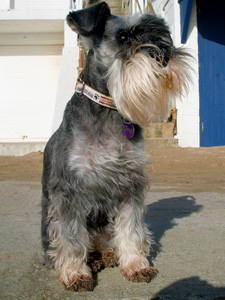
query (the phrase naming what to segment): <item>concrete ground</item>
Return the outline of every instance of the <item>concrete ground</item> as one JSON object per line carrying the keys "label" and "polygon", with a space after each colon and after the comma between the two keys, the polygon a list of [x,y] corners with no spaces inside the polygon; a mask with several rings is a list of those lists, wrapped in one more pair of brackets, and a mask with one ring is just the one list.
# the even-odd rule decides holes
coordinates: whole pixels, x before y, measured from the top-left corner
{"label": "concrete ground", "polygon": [[150,260],[159,271],[158,276],[150,283],[133,283],[126,280],[117,268],[103,270],[98,275],[98,285],[93,292],[74,293],[65,290],[59,282],[57,272],[44,268],[40,238],[40,212],[42,153],[35,153],[21,157],[0,157],[0,300],[45,300],[94,299],[98,300],[127,299],[160,300],[225,299],[225,147],[206,149],[152,149],[151,154],[152,164],[149,168],[149,174],[152,185],[146,200],[146,221],[153,234],[154,242],[152,247]]}

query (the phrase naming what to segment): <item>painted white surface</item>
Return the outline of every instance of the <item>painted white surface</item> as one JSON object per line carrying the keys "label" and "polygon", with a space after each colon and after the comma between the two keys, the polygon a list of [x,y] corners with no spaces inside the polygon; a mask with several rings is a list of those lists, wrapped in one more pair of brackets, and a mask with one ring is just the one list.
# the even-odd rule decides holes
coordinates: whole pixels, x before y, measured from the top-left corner
{"label": "painted white surface", "polygon": [[12,143],[14,142],[8,143],[0,143],[0,156],[22,156],[32,152],[43,152],[46,144],[46,142],[36,142],[38,141],[33,142],[29,142],[23,141],[24,142],[20,142]]}
{"label": "painted white surface", "polygon": [[0,9],[23,9],[21,10],[28,9],[69,9],[71,1],[69,0],[16,0],[12,1],[8,0],[0,0]]}
{"label": "painted white surface", "polygon": [[15,0],[15,4],[14,9],[55,9],[69,9],[70,4],[70,0]]}
{"label": "painted white surface", "polygon": [[188,95],[184,95],[181,99],[177,99],[176,104],[178,111],[177,119],[177,123],[178,133],[176,137],[179,141],[179,146],[184,147],[200,147],[199,118],[199,87],[198,64],[198,49],[197,34],[196,5],[196,1],[193,1],[193,5],[192,9],[191,16],[188,33],[188,37],[187,41],[185,45],[181,45],[180,22],[180,9],[179,4],[177,0],[171,0],[167,1],[155,0],[153,2],[153,6],[157,14],[159,14],[164,17],[170,29],[171,33],[175,46],[179,47],[184,46],[191,53],[195,60],[190,62],[194,72],[192,72],[192,79],[193,83],[190,87]]}
{"label": "painted white surface", "polygon": [[62,62],[61,64],[57,92],[54,113],[52,128],[52,132],[55,132],[58,128],[62,120],[65,107],[67,103],[71,98],[74,93],[75,89],[75,85],[78,73],[77,70],[78,65],[79,49],[77,46],[77,34],[73,32],[65,22],[64,27],[64,46],[62,54]]}
{"label": "painted white surface", "polygon": [[10,5],[10,0],[0,0],[0,9],[5,9],[3,10],[9,9]]}
{"label": "painted white surface", "polygon": [[[0,19],[0,34],[21,33],[59,33],[59,32],[63,33],[64,29],[64,19],[62,20],[29,20],[25,19],[21,20],[14,19],[8,20],[4,20]],[[66,13],[63,17],[65,18]],[[1,12],[0,15],[1,17]]]}
{"label": "painted white surface", "polygon": [[0,34],[0,46],[24,46],[37,45],[37,46],[44,45],[42,46],[49,45],[62,45],[63,43],[63,34],[61,33],[40,33],[42,32],[36,33],[25,32],[23,33],[4,33]]}
{"label": "painted white surface", "polygon": [[199,95],[199,82],[198,59],[198,41],[197,22],[196,1],[193,1],[193,5],[192,9],[191,16],[188,33],[188,38],[185,46],[190,52],[193,56],[195,60],[191,64],[194,71],[192,74],[193,83],[190,87],[189,92],[187,96],[182,98],[181,101],[177,101],[178,116],[177,119],[178,129],[178,133],[177,137],[179,140],[179,145],[182,147],[200,147],[200,126]]}
{"label": "painted white surface", "polygon": [[[0,0],[0,155],[23,155],[33,151],[43,150],[45,144],[54,130],[58,127],[61,122],[64,109],[67,102],[71,97],[74,92],[74,87],[77,75],[78,53],[76,34],[71,31],[65,23],[65,18],[73,1],[67,0],[15,0],[12,8],[9,0]],[[82,8],[82,1],[80,0],[76,3],[78,9]]]}
{"label": "painted white surface", "polygon": [[24,9],[26,10],[19,9],[15,9],[17,10],[11,9],[13,10],[0,10],[0,20],[64,20],[67,13],[68,13],[68,9],[51,9],[53,10],[45,9]]}
{"label": "painted white surface", "polygon": [[57,89],[62,47],[58,46],[6,46],[0,48],[0,138],[0,142],[15,141],[25,140],[30,141],[46,140],[50,137],[53,117],[56,94]]}

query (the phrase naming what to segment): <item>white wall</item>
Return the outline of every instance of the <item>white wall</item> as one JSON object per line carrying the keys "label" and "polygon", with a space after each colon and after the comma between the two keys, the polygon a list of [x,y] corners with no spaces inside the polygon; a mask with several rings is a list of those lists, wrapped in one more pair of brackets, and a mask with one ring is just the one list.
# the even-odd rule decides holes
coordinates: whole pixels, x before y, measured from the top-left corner
{"label": "white wall", "polygon": [[74,93],[75,89],[75,84],[77,79],[78,73],[78,65],[79,49],[77,45],[77,34],[73,32],[65,22],[64,27],[64,45],[62,55],[62,60],[60,69],[58,85],[56,99],[55,104],[53,121],[52,126],[52,133],[56,131],[60,124],[62,120],[65,107],[67,103],[71,98]]}
{"label": "white wall", "polygon": [[0,49],[0,135],[0,142],[33,141],[47,141],[51,133],[54,109],[61,58],[62,46],[2,46]]}
{"label": "white wall", "polygon": [[[26,19],[29,9],[1,11],[0,16],[0,143],[27,142],[42,142],[47,141],[51,134],[53,120],[61,58],[64,41],[64,21],[60,19],[46,19],[42,20],[42,15],[38,9],[33,12],[36,19]],[[64,18],[67,15],[65,11]]]}
{"label": "white wall", "polygon": [[199,127],[200,125],[199,96],[199,82],[198,59],[198,41],[197,22],[196,1],[193,1],[193,5],[191,15],[189,26],[188,34],[188,38],[186,44],[184,45],[194,57],[194,61],[190,61],[193,69],[192,76],[193,84],[190,85],[190,89],[188,95],[180,100],[182,101],[177,101],[178,116],[177,120],[178,126],[178,133],[177,137],[179,140],[179,145],[182,147],[200,147],[200,131]]}
{"label": "white wall", "polygon": [[10,0],[0,0],[0,9],[5,9],[3,10],[8,9],[9,9],[10,5]]}
{"label": "white wall", "polygon": [[77,10],[82,8],[82,0],[76,0],[75,2],[72,0],[11,0],[0,0],[0,9],[3,10],[48,10],[51,14],[51,10],[62,10],[75,9]]}
{"label": "white wall", "polygon": [[[10,7],[10,0],[0,0],[0,155],[23,155],[32,151],[43,150],[45,143],[60,124],[66,104],[70,99],[74,92],[75,83],[77,75],[78,55],[77,39],[76,34],[71,31],[65,22],[65,18],[73,1],[67,0],[15,0],[13,7]],[[82,1],[78,0],[75,8],[80,9],[82,5]]]}
{"label": "white wall", "polygon": [[0,0],[0,9],[10,9],[8,8],[15,9],[69,9],[70,5],[70,0],[14,0],[14,4],[10,6],[10,0]]}
{"label": "white wall", "polygon": [[171,33],[175,46],[179,47],[181,46],[187,49],[192,55],[195,59],[194,61],[190,61],[191,67],[193,68],[192,77],[193,83],[190,87],[189,93],[180,99],[176,99],[176,104],[178,112],[177,121],[178,133],[176,137],[179,139],[179,145],[182,147],[200,147],[199,118],[199,88],[198,65],[198,47],[197,34],[196,5],[196,1],[193,1],[193,5],[192,9],[187,41],[185,45],[181,45],[180,20],[180,8],[179,4],[177,0],[168,0],[170,1],[162,0],[153,0],[153,6],[157,14],[159,14],[164,17],[171,31]]}

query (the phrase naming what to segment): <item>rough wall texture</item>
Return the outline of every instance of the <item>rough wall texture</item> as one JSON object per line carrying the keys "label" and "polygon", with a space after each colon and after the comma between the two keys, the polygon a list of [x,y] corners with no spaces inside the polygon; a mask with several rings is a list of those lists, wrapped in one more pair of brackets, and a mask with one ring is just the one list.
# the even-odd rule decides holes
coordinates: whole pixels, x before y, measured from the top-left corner
{"label": "rough wall texture", "polygon": [[[126,16],[128,15],[128,9],[123,8],[123,1],[121,0],[105,0],[105,2],[107,2],[111,9],[111,13],[115,15]],[[99,2],[101,2],[101,0],[85,0],[84,3],[84,7],[87,7],[91,5],[95,4]]]}

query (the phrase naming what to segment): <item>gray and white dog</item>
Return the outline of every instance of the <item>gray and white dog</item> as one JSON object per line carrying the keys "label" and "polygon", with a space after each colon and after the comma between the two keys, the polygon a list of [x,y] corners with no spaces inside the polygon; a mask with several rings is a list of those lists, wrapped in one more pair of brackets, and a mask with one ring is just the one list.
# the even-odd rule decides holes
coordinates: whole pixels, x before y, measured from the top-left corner
{"label": "gray and white dog", "polygon": [[128,19],[118,16],[111,15],[108,5],[102,2],[88,8],[70,13],[67,17],[67,21],[72,30],[79,34],[83,43],[89,50],[85,67],[81,77],[77,81],[76,91],[66,106],[63,120],[59,128],[49,140],[44,152],[42,211],[42,241],[47,261],[60,273],[60,281],[68,288],[76,291],[93,290],[96,281],[92,275],[103,267],[119,265],[122,272],[128,280],[149,282],[157,273],[147,260],[150,244],[150,235],[143,219],[144,205],[144,197],[148,182],[145,172],[146,162],[141,128],[149,123],[156,112],[168,113],[168,97],[181,93],[186,87],[189,77],[188,73],[187,54],[173,45],[168,28],[163,19],[153,15],[146,14]]}

